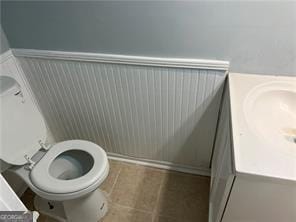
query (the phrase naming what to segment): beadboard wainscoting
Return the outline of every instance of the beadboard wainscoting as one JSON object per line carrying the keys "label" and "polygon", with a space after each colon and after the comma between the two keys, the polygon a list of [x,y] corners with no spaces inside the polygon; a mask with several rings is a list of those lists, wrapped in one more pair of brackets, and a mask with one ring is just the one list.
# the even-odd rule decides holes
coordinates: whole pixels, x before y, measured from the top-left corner
{"label": "beadboard wainscoting", "polygon": [[78,53],[59,52],[38,50],[24,50],[18,49],[13,51],[35,96],[40,109],[54,137],[58,141],[73,139],[83,139],[92,141],[98,144],[112,156],[134,160],[142,160],[152,163],[199,171],[208,172],[211,156],[223,86],[229,63],[218,61],[175,59],[166,59],[113,55]]}

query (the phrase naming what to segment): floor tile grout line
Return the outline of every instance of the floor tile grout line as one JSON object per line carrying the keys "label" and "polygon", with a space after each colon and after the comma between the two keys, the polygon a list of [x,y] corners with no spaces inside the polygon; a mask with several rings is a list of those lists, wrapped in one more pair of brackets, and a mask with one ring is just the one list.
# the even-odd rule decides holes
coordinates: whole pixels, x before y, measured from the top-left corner
{"label": "floor tile grout line", "polygon": [[152,222],[154,222],[156,218],[157,214],[157,210],[160,199],[161,191],[164,185],[165,177],[168,172],[168,171],[164,172],[163,171],[164,176],[161,181],[158,192],[157,199],[155,205],[155,207],[152,213]]}
{"label": "floor tile grout line", "polygon": [[121,168],[120,168],[118,173],[115,179],[113,184],[109,193],[109,194],[111,200],[111,195],[114,189],[120,174],[122,170]]}
{"label": "floor tile grout line", "polygon": [[131,210],[133,210],[148,214],[153,214],[153,212],[152,211],[148,211],[140,209],[127,206],[116,203],[114,203],[113,206],[115,206],[116,208],[116,206],[124,208]]}

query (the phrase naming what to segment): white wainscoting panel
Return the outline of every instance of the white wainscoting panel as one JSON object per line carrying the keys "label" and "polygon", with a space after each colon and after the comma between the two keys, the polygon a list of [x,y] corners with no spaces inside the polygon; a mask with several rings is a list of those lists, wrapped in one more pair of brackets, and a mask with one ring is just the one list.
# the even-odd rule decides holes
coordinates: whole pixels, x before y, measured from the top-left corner
{"label": "white wainscoting panel", "polygon": [[30,85],[45,119],[48,125],[57,141],[72,139],[82,139],[94,141],[110,153],[154,161],[166,162],[178,165],[204,169],[208,169],[210,161],[222,89],[225,77],[225,70],[200,69],[194,68],[165,67],[150,65],[115,63],[117,62],[79,61],[76,56],[75,61],[71,59],[38,58],[33,56],[19,55],[18,60]]}

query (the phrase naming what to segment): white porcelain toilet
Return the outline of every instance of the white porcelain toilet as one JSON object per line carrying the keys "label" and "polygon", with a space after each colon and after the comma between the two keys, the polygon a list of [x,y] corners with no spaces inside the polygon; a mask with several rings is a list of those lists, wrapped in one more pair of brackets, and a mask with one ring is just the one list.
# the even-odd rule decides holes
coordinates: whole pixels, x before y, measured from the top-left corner
{"label": "white porcelain toilet", "polygon": [[109,165],[106,153],[101,147],[91,142],[82,140],[70,140],[61,142],[51,145],[45,143],[47,132],[43,118],[29,97],[23,98],[21,87],[13,78],[5,76],[0,76],[0,98],[1,106],[0,110],[1,124],[0,132],[1,138],[1,150],[0,159],[13,166],[7,170],[21,177],[32,190],[37,194],[34,202],[37,210],[60,221],[84,222],[96,222],[106,214],[108,207],[108,202],[103,192],[97,189],[107,176],[109,171]]}

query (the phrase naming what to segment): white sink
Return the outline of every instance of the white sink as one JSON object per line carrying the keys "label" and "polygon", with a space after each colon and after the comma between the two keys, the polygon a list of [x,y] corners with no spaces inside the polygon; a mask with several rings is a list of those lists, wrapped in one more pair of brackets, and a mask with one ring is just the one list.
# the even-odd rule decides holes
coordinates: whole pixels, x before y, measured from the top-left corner
{"label": "white sink", "polygon": [[280,152],[285,152],[289,155],[295,155],[296,143],[296,88],[295,84],[285,81],[277,80],[279,81],[271,81],[255,86],[247,95],[244,101],[244,115],[248,125],[255,135],[269,144],[270,147],[277,149],[281,149]]}
{"label": "white sink", "polygon": [[264,176],[296,182],[296,77],[263,75],[256,75],[232,73],[229,76],[230,101],[232,113],[231,114],[235,167],[238,173]]}

